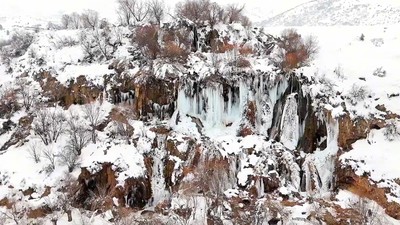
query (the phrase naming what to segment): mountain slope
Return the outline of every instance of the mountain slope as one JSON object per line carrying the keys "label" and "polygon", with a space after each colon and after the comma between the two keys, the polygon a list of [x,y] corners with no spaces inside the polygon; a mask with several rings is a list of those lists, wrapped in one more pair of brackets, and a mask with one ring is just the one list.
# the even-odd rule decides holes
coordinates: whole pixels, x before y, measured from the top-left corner
{"label": "mountain slope", "polygon": [[269,19],[268,19],[261,23],[266,26],[310,26],[325,25],[329,26],[340,25],[370,25],[393,24],[400,23],[400,6],[397,2],[383,1],[375,1],[369,0],[365,1],[355,0],[317,0],[302,4],[281,13]]}

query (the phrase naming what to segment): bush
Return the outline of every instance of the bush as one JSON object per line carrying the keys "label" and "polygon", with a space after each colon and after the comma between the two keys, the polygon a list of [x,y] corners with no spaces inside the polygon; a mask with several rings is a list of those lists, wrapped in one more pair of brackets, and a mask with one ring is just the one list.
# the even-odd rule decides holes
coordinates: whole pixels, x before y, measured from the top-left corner
{"label": "bush", "polygon": [[374,76],[383,77],[387,76],[386,75],[386,70],[383,69],[383,67],[379,67],[381,68],[377,68],[373,73]]}
{"label": "bush", "polygon": [[369,93],[368,89],[364,86],[356,85],[358,84],[353,84],[349,92],[348,97],[350,100],[351,104],[355,105],[359,102],[364,100],[368,97]]}
{"label": "bush", "polygon": [[0,46],[2,62],[6,64],[7,65],[9,65],[11,61],[11,58],[19,57],[25,54],[30,45],[33,43],[34,37],[31,33],[27,32],[15,32],[12,36],[11,40],[6,42],[2,42]]}
{"label": "bush", "polygon": [[158,29],[156,26],[150,25],[148,26],[138,27],[136,30],[133,40],[138,46],[141,51],[143,55],[150,59],[156,59],[159,54],[161,53],[161,48],[158,42]]}
{"label": "bush", "polygon": [[35,134],[39,136],[45,145],[48,145],[52,143],[57,141],[59,137],[64,131],[64,125],[65,117],[62,111],[56,108],[52,109],[41,109],[37,111],[36,116],[33,122],[33,130]]}
{"label": "bush", "polygon": [[302,38],[300,34],[299,35],[295,29],[288,29],[283,31],[280,39],[278,45],[279,49],[276,56],[274,60],[277,66],[286,71],[292,69],[307,65],[314,57],[318,50],[317,40],[312,36],[310,36],[305,39]]}
{"label": "bush", "polygon": [[188,56],[190,52],[191,48],[191,43],[189,39],[188,40],[189,32],[185,30],[171,30],[167,32],[164,32],[164,36],[162,38],[164,43],[163,44],[162,53],[163,57],[164,57],[175,59],[186,59]]}
{"label": "bush", "polygon": [[384,131],[384,135],[387,141],[392,141],[396,139],[400,136],[400,129],[396,121],[394,120],[389,120],[388,122],[387,120],[386,126]]}

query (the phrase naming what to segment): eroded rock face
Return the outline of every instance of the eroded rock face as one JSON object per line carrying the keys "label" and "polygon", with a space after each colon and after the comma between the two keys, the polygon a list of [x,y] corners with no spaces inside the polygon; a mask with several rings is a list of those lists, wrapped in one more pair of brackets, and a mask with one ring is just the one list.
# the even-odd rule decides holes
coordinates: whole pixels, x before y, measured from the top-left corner
{"label": "eroded rock face", "polygon": [[153,116],[162,119],[170,118],[175,111],[175,107],[177,96],[177,84],[172,81],[161,79],[151,76],[143,83],[135,84],[135,96],[134,107],[138,118],[150,118]]}
{"label": "eroded rock face", "polygon": [[378,188],[376,184],[369,180],[367,176],[360,176],[356,175],[352,168],[348,166],[344,167],[338,165],[336,169],[336,178],[337,176],[336,188],[344,189],[349,191],[361,197],[370,199],[374,201],[384,208],[386,213],[390,216],[396,219],[400,219],[400,204],[388,200],[386,194],[388,194],[389,190],[382,188]]}
{"label": "eroded rock face", "polygon": [[[150,180],[142,177],[136,178],[127,178],[123,187],[117,185],[116,174],[111,163],[104,163],[101,170],[95,174],[91,174],[86,168],[81,168],[81,173],[78,179],[79,187],[75,201],[77,206],[87,208],[93,210],[93,207],[99,207],[103,209],[111,209],[113,206],[113,198],[117,198],[119,206],[127,206],[137,208],[143,208],[151,198],[152,194]],[[104,201],[99,204],[95,206],[92,197],[99,198],[99,195]]]}
{"label": "eroded rock face", "polygon": [[338,143],[339,147],[345,151],[352,150],[352,144],[358,140],[367,138],[367,136],[371,129],[382,129],[385,125],[385,120],[373,118],[369,119],[360,118],[360,117],[353,119],[350,118],[349,114],[345,114],[339,118],[339,130]]}

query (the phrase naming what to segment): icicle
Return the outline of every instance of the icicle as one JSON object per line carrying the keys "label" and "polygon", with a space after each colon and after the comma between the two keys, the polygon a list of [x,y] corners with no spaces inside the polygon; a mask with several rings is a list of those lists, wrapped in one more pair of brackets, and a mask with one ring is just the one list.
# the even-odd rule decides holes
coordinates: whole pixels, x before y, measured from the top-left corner
{"label": "icicle", "polygon": [[297,104],[296,97],[295,99],[296,94],[292,94],[287,97],[282,116],[281,127],[280,126],[281,132],[281,141],[285,147],[293,151],[296,147],[299,139],[299,117],[297,114],[297,110],[298,106]]}

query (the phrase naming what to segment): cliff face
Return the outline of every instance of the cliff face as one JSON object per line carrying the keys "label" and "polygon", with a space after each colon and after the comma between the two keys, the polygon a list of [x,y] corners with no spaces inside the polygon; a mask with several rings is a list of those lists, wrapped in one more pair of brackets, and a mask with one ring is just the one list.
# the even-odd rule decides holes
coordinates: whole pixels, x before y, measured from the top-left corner
{"label": "cliff face", "polygon": [[[1,190],[16,195],[1,195],[1,204],[10,208],[21,203],[15,196],[22,193],[25,200],[42,202],[46,206],[29,205],[45,216],[58,212],[67,213],[70,221],[71,209],[84,209],[104,215],[111,211],[113,215],[108,221],[121,221],[121,217],[132,215],[141,219],[165,222],[178,221],[188,224],[274,224],[296,221],[335,224],[364,224],[379,213],[380,208],[365,215],[364,209],[375,205],[366,199],[375,201],[389,217],[398,219],[400,206],[397,202],[400,188],[397,176],[386,176],[386,171],[370,169],[367,164],[373,164],[375,141],[387,137],[396,139],[397,114],[386,109],[377,97],[350,95],[339,88],[340,84],[312,70],[313,66],[289,70],[280,70],[274,62],[281,40],[265,33],[262,29],[248,29],[236,24],[197,28],[185,20],[157,28],[159,49],[149,56],[149,49],[129,40],[136,32],[132,30],[113,58],[102,65],[86,64],[86,74],[65,73],[72,68],[68,64],[57,72],[52,68],[34,70],[19,77],[38,90],[40,98],[33,108],[39,112],[49,112],[43,118],[33,110],[21,110],[0,101],[1,110],[7,111],[2,118],[0,159],[8,161],[20,154],[26,155],[25,167],[11,167],[15,177],[1,168]],[[45,145],[40,142],[48,130],[52,134],[59,132],[60,137]],[[177,48],[173,51],[164,47],[168,44]],[[26,176],[36,178],[27,182]],[[363,148],[371,155],[363,155]],[[61,199],[64,204],[56,205]]]}

